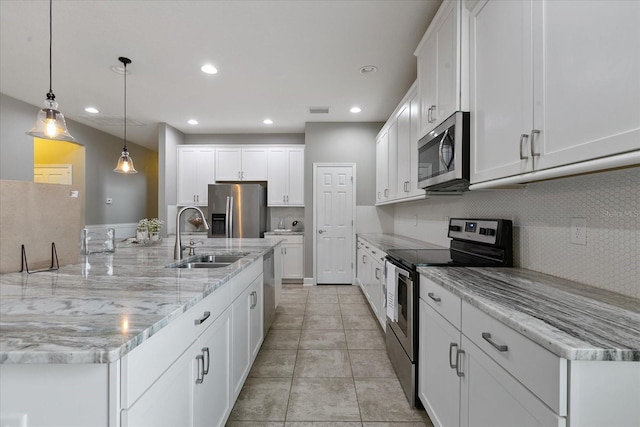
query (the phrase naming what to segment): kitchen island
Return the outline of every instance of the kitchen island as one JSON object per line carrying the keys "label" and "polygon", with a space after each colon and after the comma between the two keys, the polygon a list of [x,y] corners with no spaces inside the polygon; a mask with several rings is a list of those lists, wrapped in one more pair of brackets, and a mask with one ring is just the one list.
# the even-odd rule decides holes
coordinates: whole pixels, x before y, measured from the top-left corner
{"label": "kitchen island", "polygon": [[[0,275],[0,340],[1,416],[4,421],[20,422],[27,419],[30,427],[40,425],[95,425],[114,426],[137,425],[223,425],[239,392],[262,341],[262,256],[280,243],[273,239],[205,239],[203,245],[197,247],[198,254],[243,254],[243,258],[226,267],[193,269],[173,268],[173,240],[147,247],[118,247],[115,252],[81,256],[78,264],[63,266],[57,271],[33,274],[13,273]],[[207,404],[217,411],[204,420],[199,407]],[[204,403],[198,389],[211,387]]]}

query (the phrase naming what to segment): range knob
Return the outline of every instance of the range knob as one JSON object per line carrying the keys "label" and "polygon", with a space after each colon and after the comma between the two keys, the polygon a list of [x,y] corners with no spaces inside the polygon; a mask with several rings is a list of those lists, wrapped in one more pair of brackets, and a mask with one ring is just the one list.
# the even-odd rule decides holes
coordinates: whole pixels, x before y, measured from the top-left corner
{"label": "range knob", "polygon": [[488,228],[486,231],[486,235],[491,236],[495,236],[496,234],[496,230],[494,229]]}
{"label": "range knob", "polygon": [[480,228],[479,230],[479,234],[482,235],[487,235],[488,229],[484,228]]}

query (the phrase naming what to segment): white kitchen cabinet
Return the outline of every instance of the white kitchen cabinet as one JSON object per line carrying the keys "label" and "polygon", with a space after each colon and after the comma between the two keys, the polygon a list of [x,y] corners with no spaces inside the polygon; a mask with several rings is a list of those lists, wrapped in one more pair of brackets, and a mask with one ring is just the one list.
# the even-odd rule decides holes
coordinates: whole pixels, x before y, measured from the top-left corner
{"label": "white kitchen cabinet", "polygon": [[467,90],[466,55],[468,47],[467,31],[468,25],[468,12],[463,8],[461,0],[444,1],[415,51],[418,67],[418,91],[420,110],[419,138],[425,135],[444,120],[459,110],[468,110]]}
{"label": "white kitchen cabinet", "polygon": [[177,147],[177,202],[178,206],[193,205],[206,206],[208,197],[208,184],[215,184],[215,151],[213,147],[209,146],[190,146],[185,145]]}
{"label": "white kitchen cabinet", "polygon": [[424,198],[426,195],[424,190],[418,188],[418,120],[419,106],[416,86],[414,83],[378,135],[376,146],[376,205],[385,204]]}
{"label": "white kitchen cabinet", "polygon": [[304,206],[304,147],[296,146],[269,147],[268,154],[268,206]]}
{"label": "white kitchen cabinet", "polygon": [[261,345],[263,336],[262,321],[262,313],[263,294],[262,287],[263,276],[259,275],[232,304],[232,337],[233,359],[231,366],[232,373],[231,378],[233,398],[237,398],[247,377],[253,361]]}
{"label": "white kitchen cabinet", "polygon": [[[473,5],[470,22],[471,128],[471,182],[475,183],[568,165],[637,150],[640,136],[640,49],[637,44],[640,39],[640,2],[622,2],[481,1]],[[603,22],[616,24],[603,26]]]}
{"label": "white kitchen cabinet", "polygon": [[264,146],[255,145],[257,146],[232,147],[220,146],[216,147],[216,181],[267,181],[267,175],[268,165],[267,158],[268,148]]}
{"label": "white kitchen cabinet", "polygon": [[281,247],[282,265],[282,279],[294,279],[299,280],[304,278],[304,236],[300,235],[277,235],[284,240]]}
{"label": "white kitchen cabinet", "polygon": [[386,330],[386,284],[384,272],[384,259],[386,255],[382,250],[361,239],[358,239],[357,246],[357,260],[356,279],[361,288],[366,299],[375,315],[383,330]]}

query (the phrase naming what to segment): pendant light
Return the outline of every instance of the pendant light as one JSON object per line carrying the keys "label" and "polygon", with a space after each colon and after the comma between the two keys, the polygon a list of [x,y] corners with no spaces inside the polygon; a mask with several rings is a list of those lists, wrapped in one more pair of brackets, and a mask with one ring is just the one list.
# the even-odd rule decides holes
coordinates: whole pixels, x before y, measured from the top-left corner
{"label": "pendant light", "polygon": [[127,149],[126,142],[127,137],[126,130],[126,87],[127,65],[132,62],[129,58],[123,57],[118,57],[119,61],[123,64],[124,68],[124,137],[124,144],[122,152],[116,167],[113,171],[118,173],[129,174],[136,174],[137,172],[134,167],[132,158],[129,153]]}
{"label": "pendant light", "polygon": [[44,107],[38,113],[34,126],[27,134],[35,137],[52,140],[75,142],[75,138],[69,134],[65,122],[64,115],[57,110],[58,104],[55,100],[55,96],[52,90],[52,0],[50,0],[49,29],[49,76],[49,91],[46,95],[46,99],[44,102]]}

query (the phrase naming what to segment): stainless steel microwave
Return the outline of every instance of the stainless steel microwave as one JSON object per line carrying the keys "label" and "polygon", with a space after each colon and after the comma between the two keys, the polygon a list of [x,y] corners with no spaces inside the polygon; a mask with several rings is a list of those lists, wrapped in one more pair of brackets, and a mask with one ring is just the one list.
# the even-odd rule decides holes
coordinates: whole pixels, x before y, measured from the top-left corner
{"label": "stainless steel microwave", "polygon": [[470,112],[457,111],[418,141],[418,186],[428,191],[463,191],[468,189],[470,174]]}

